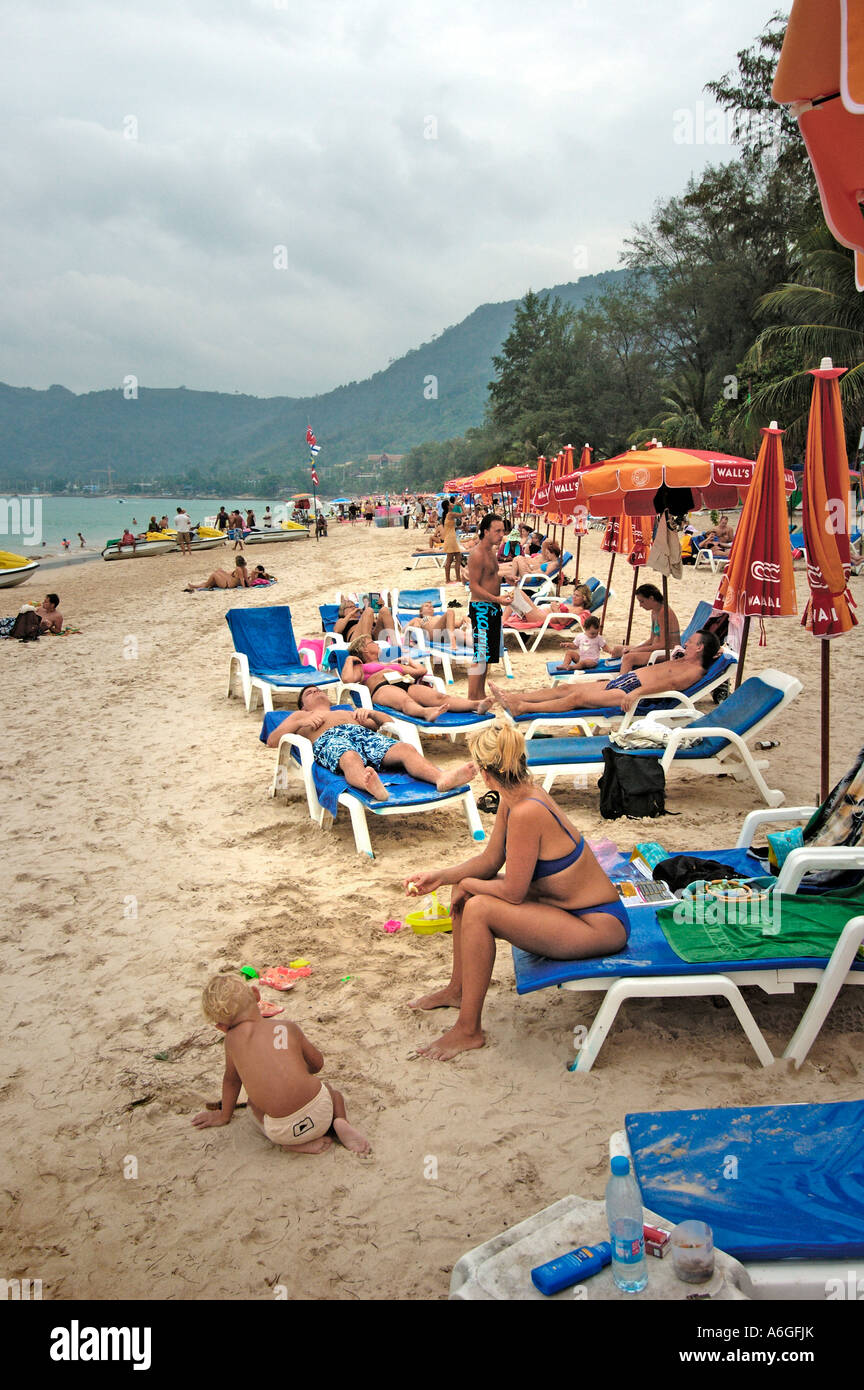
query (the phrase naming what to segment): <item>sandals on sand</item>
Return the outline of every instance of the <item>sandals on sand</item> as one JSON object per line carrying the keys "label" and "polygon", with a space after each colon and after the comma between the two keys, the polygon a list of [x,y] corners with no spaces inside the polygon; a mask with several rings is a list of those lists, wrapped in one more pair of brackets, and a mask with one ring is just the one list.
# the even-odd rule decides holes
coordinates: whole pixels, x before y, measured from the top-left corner
{"label": "sandals on sand", "polygon": [[499,794],[495,791],[488,791],[477,801],[478,809],[484,812],[491,813],[497,812],[499,806],[500,798]]}

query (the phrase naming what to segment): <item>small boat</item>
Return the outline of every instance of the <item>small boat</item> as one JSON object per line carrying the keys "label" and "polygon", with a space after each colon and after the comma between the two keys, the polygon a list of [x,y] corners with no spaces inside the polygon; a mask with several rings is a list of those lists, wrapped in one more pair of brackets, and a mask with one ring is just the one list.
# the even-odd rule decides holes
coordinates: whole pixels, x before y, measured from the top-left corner
{"label": "small boat", "polygon": [[244,544],[249,545],[261,543],[269,543],[290,541],[310,537],[310,531],[308,527],[304,527],[292,522],[283,522],[271,528],[257,528],[244,533]]}
{"label": "small boat", "polygon": [[0,588],[7,588],[16,586],[21,583],[39,567],[38,561],[30,560],[12,553],[0,552]]}
{"label": "small boat", "polygon": [[176,539],[166,535],[164,539],[156,540],[138,540],[134,547],[129,543],[123,545],[119,539],[108,541],[101,553],[104,560],[117,560],[143,557],[168,552],[177,549]]}

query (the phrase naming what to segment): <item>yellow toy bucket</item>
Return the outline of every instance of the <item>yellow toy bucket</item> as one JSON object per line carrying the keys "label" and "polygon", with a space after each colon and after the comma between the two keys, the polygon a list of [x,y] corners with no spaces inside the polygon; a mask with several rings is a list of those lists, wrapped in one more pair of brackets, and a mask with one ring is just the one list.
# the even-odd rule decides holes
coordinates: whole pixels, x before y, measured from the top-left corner
{"label": "yellow toy bucket", "polygon": [[441,905],[435,892],[431,892],[425,899],[421,908],[406,915],[405,920],[415,934],[431,934],[436,932],[452,930],[452,918],[445,908]]}

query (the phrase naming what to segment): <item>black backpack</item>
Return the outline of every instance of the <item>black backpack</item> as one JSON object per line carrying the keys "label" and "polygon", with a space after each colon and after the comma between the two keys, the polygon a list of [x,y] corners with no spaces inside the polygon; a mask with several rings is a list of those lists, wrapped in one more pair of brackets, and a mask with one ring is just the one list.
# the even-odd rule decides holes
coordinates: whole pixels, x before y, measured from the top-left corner
{"label": "black backpack", "polygon": [[606,819],[616,819],[623,816],[634,817],[655,817],[665,814],[665,773],[658,758],[638,756],[607,746],[603,751],[605,770],[599,782],[601,816]]}

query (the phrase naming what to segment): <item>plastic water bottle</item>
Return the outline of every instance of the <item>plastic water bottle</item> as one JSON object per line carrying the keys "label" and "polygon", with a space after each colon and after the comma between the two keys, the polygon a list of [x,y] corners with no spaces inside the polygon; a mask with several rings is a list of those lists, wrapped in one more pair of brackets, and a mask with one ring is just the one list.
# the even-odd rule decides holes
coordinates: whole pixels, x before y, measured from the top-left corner
{"label": "plastic water bottle", "polygon": [[612,1250],[612,1271],[616,1285],[625,1292],[636,1293],[644,1289],[647,1283],[647,1269],[644,1251],[643,1212],[640,1194],[627,1157],[617,1156],[611,1159],[611,1175],[606,1188],[606,1212]]}

